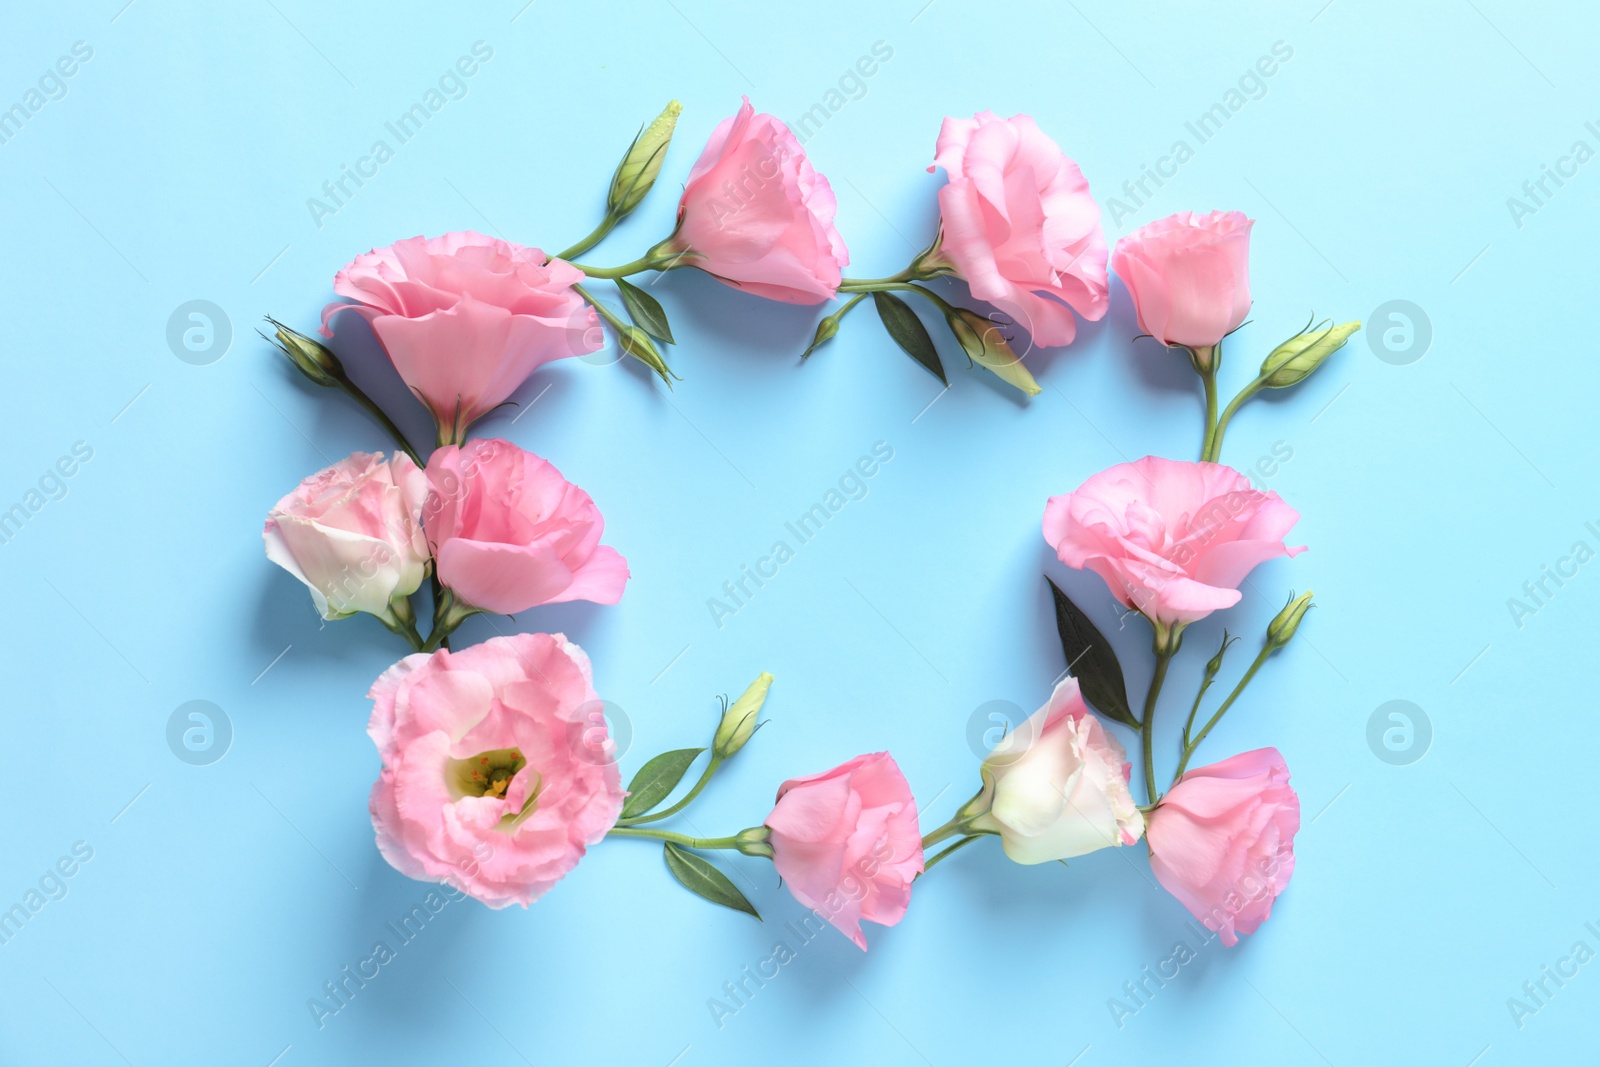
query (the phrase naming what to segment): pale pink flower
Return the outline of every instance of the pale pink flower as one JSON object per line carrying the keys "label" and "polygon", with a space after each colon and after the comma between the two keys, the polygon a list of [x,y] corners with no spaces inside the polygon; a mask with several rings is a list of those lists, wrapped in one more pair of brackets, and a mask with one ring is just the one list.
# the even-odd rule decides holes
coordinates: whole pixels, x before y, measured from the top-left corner
{"label": "pale pink flower", "polygon": [[864,919],[886,925],[896,925],[908,910],[913,879],[923,871],[923,852],[916,806],[910,787],[891,755],[885,752],[859,756],[827,772],[789,780],[779,788],[776,806],[766,819],[775,868],[795,897],[848,936],[862,950],[868,947],[860,924]]}
{"label": "pale pink flower", "polygon": [[408,456],[399,452],[387,460],[381,453],[356,453],[305,479],[270,510],[262,532],[268,558],[307,585],[320,616],[331,621],[364,611],[394,623],[392,602],[416,591],[425,577],[429,551],[419,522],[427,485],[422,473]]}
{"label": "pale pink flower", "polygon": [[815,171],[789,127],[772,115],[755,113],[747,97],[737,113],[717,126],[691,172],[679,205],[677,231],[656,250],[662,256],[682,255],[680,265],[699,267],[730,285],[762,297],[796,304],[816,304],[833,297],[841,281],[841,270],[849,261],[848,250],[834,225],[836,198],[826,178]]}
{"label": "pale pink flower", "polygon": [[1017,863],[1030,864],[1066,859],[1107,847],[1134,844],[1144,831],[1144,820],[1128,788],[1131,769],[1121,744],[1086,707],[1075,678],[1068,677],[1058,684],[1045,705],[1002,739],[985,759],[981,771],[990,809],[972,821],[972,828],[999,834],[1007,856]]}
{"label": "pale pink flower", "polygon": [[324,311],[322,334],[331,336],[327,323],[339,310],[353,310],[365,317],[403,380],[430,410],[440,428],[440,441],[460,441],[471,424],[507,399],[538,367],[553,360],[596,351],[604,342],[596,314],[572,287],[585,277],[579,270],[540,251],[466,230],[432,238],[414,237],[358,256],[336,274],[333,289],[358,304],[331,303]]}
{"label": "pale pink flower", "polygon": [[1242,324],[1251,306],[1249,275],[1249,238],[1253,221],[1238,211],[1215,211],[1201,216],[1184,211],[1151,223],[1118,240],[1110,263],[1133,297],[1140,329],[1166,344],[1198,348],[1213,346]]}
{"label": "pale pink flower", "polygon": [[1293,840],[1300,826],[1300,801],[1289,783],[1289,771],[1279,751],[1263,747],[1184,774],[1150,816],[1146,834],[1152,870],[1163,886],[1227,945],[1236,945],[1239,933],[1252,933],[1270,916],[1273,901],[1284,891],[1295,868]]}
{"label": "pale pink flower", "polygon": [[586,654],[562,636],[538,633],[496,637],[463,650],[410,655],[383,673],[369,692],[374,705],[368,729],[384,764],[369,803],[380,852],[400,872],[415,879],[446,883],[495,908],[535,902],[578,863],[588,847],[601,840],[619,817],[625,795]]}
{"label": "pale pink flower", "polygon": [[613,548],[599,544],[605,521],[587,493],[567,481],[551,463],[505,440],[477,438],[461,446],[442,446],[431,455],[425,472],[430,489],[423,511],[423,526],[434,555],[438,578],[460,601],[483,611],[508,615],[542,604],[584,600],[605,604],[617,604],[629,575],[625,559]]}
{"label": "pale pink flower", "polygon": [[934,165],[945,169],[949,181],[939,194],[942,235],[933,263],[947,263],[968,285],[973,295],[1007,313],[1042,346],[1066,345],[1075,337],[1074,311],[1091,321],[1101,319],[1107,310],[1107,248],[1100,221],[1100,211],[1077,164],[1025,114],[1003,119],[986,110],[969,119],[945,118],[938,140]]}
{"label": "pale pink flower", "polygon": [[1090,477],[1076,491],[1048,499],[1042,531],[1064,564],[1100,574],[1118,601],[1165,625],[1190,623],[1240,601],[1239,585],[1253,568],[1269,559],[1299,554],[1305,547],[1288,547],[1283,540],[1300,514],[1274,492],[1255,490],[1246,476],[1223,464],[1179,461],[1152,456],[1130,463],[1118,464]]}

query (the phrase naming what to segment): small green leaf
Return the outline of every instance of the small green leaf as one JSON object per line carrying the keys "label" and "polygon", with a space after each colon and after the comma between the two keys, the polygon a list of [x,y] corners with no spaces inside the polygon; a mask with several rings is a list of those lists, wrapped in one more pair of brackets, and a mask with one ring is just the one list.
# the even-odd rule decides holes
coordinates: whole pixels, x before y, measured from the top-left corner
{"label": "small green leaf", "polygon": [[1135,728],[1140,727],[1129,707],[1124,676],[1120,663],[1110,643],[1082,610],[1047,576],[1054,600],[1058,630],[1070,674],[1078,679],[1085,700],[1099,712],[1116,721]]}
{"label": "small green leaf", "polygon": [[944,385],[949,384],[932,339],[921,321],[904,301],[888,292],[874,291],[873,296],[879,315],[891,337],[916,361],[936,376]]}
{"label": "small green leaf", "polygon": [[622,810],[622,817],[627,818],[647,813],[657,806],[671,794],[696,758],[705,751],[704,747],[668,751],[654,757],[645,763],[635,775],[628,787],[629,796]]}
{"label": "small green leaf", "polygon": [[650,336],[669,344],[675,344],[666,314],[660,304],[644,290],[622,278],[617,278],[616,282],[624,305],[633,321]]}
{"label": "small green leaf", "polygon": [[761,916],[740,890],[719,870],[705,859],[668,841],[664,848],[664,857],[669,870],[686,888],[709,901],[748,914],[760,920]]}

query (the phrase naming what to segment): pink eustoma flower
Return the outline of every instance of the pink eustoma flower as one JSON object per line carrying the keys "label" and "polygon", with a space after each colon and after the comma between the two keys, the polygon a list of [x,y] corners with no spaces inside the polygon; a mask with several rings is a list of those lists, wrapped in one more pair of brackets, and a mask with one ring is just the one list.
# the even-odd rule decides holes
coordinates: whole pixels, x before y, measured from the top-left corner
{"label": "pink eustoma flower", "polygon": [[596,351],[604,342],[596,314],[573,288],[585,275],[564,261],[546,258],[544,252],[466,230],[432,238],[414,237],[358,256],[335,275],[333,290],[357,304],[333,303],[324,310],[322,334],[331,336],[327,323],[338,311],[353,310],[365,317],[403,380],[430,410],[440,428],[440,441],[460,441],[471,424],[507,399],[538,367],[553,360]]}
{"label": "pink eustoma flower", "polygon": [[619,601],[629,574],[625,559],[613,548],[599,544],[605,522],[587,492],[569,483],[551,463],[502,439],[473,439],[462,446],[442,446],[431,455],[425,472],[430,489],[423,510],[423,528],[434,555],[438,579],[460,601],[482,611],[509,615],[543,604],[582,600],[611,605]]}
{"label": "pink eustoma flower", "polygon": [[816,304],[833,297],[841,281],[842,268],[849,263],[848,251],[835,225],[836,198],[826,178],[815,171],[790,129],[774,116],[756,113],[746,97],[738,112],[718,125],[692,170],[679,204],[677,231],[653,251],[661,258],[681,257],[674,266],[696,266],[734,287],[769,299],[798,304]]}
{"label": "pink eustoma flower", "polygon": [[384,765],[369,804],[380,852],[398,871],[414,879],[446,883],[495,908],[533,903],[576,866],[589,847],[602,839],[619,817],[625,796],[586,654],[563,636],[539,633],[497,637],[463,650],[410,655],[385,672],[368,693],[374,704],[368,728]]}
{"label": "pink eustoma flower", "polygon": [[381,453],[356,453],[305,479],[270,510],[263,532],[267,557],[307,585],[320,616],[332,621],[362,610],[395,624],[394,602],[415,592],[425,577],[429,551],[419,522],[428,484],[409,456],[399,452],[387,460]]}
{"label": "pink eustoma flower", "polygon": [[1110,263],[1133,297],[1140,329],[1168,346],[1179,345],[1194,349],[1214,346],[1243,323],[1251,306],[1249,275],[1249,239],[1253,221],[1238,211],[1215,211],[1201,216],[1186,211],[1152,222],[1119,240]]}
{"label": "pink eustoma flower", "polygon": [[1300,515],[1274,492],[1255,490],[1246,476],[1223,464],[1179,461],[1152,456],[1117,465],[1090,477],[1076,491],[1048,499],[1042,531],[1064,565],[1099,573],[1119,601],[1162,625],[1188,624],[1240,601],[1239,585],[1253,568],[1269,559],[1299,554],[1305,547],[1288,547],[1283,540]]}
{"label": "pink eustoma flower", "polygon": [[1236,945],[1239,933],[1253,933],[1270,915],[1273,901],[1285,890],[1295,867],[1293,840],[1300,826],[1300,801],[1289,783],[1289,771],[1279,751],[1263,747],[1184,774],[1149,817],[1146,833],[1153,872],[1164,887],[1227,945]]}
{"label": "pink eustoma flower", "polygon": [[1075,337],[1074,311],[1093,322],[1107,312],[1107,251],[1099,209],[1079,168],[1026,114],[1003,119],[986,110],[969,119],[945,118],[937,143],[934,167],[944,167],[949,181],[939,192],[942,237],[929,265],[945,264],[967,282],[973,296],[1005,311],[1042,346],[1066,345]]}
{"label": "pink eustoma flower", "polygon": [[860,924],[865,920],[893,926],[907,913],[912,882],[925,866],[916,806],[909,784],[888,752],[861,755],[825,773],[788,780],[779,788],[776,806],[766,820],[775,868],[795,897],[844,933],[863,951],[868,946]]}

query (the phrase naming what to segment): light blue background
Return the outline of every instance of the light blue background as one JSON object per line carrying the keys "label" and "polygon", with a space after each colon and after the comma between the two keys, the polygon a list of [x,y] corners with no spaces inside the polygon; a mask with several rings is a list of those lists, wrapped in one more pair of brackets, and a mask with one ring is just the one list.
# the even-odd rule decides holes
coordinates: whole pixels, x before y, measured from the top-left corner
{"label": "light blue background", "polygon": [[[1595,16],[1584,6],[1472,2],[1191,5],[824,3],[754,12],[702,0],[575,5],[507,0],[449,13],[417,5],[111,1],[12,7],[0,52],[0,106],[10,106],[78,40],[94,55],[0,152],[7,410],[1,509],[81,440],[94,456],[1,552],[6,677],[0,905],[9,906],[79,840],[95,855],[0,953],[0,1064],[682,1063],[1537,1063],[1593,1057],[1600,963],[1590,963],[1519,1029],[1505,1004],[1597,921],[1592,650],[1600,581],[1589,564],[1518,628],[1506,602],[1581,539],[1598,549],[1591,342],[1599,163],[1590,163],[1518,227],[1505,201],[1593,132]],[[896,271],[931,233],[940,177],[924,173],[942,116],[1027,111],[1076,159],[1105,203],[1281,40],[1294,54],[1149,203],[1107,227],[1110,239],[1175,209],[1239,208],[1253,215],[1254,320],[1228,344],[1228,392],[1310,314],[1365,319],[1386,300],[1412,300],[1432,322],[1432,348],[1409,366],[1381,362],[1362,334],[1299,391],[1245,409],[1223,457],[1244,468],[1282,442],[1294,455],[1265,482],[1301,510],[1306,555],[1257,570],[1238,609],[1192,630],[1162,708],[1165,773],[1186,699],[1223,623],[1244,636],[1229,681],[1290,589],[1316,588],[1321,606],[1206,745],[1208,760],[1269,743],[1284,751],[1305,807],[1295,879],[1261,932],[1232,950],[1213,943],[1120,1029],[1106,1003],[1188,934],[1186,911],[1152,883],[1142,848],[1022,869],[981,843],[919,885],[910,916],[859,952],[839,935],[818,938],[719,1030],[706,1006],[803,913],[761,860],[735,864],[767,924],[708,907],[672,884],[654,847],[609,841],[529,912],[453,904],[320,1031],[305,1004],[425,895],[374,850],[365,799],[376,770],[363,692],[400,649],[371,619],[321,627],[302,588],[263,559],[258,529],[268,506],[314,468],[385,439],[357,409],[296,379],[252,330],[266,312],[309,331],[349,257],[404,236],[470,227],[557,249],[591,228],[615,159],[635,129],[674,95],[686,106],[659,189],[591,260],[627,260],[670,229],[675,192],[709,130],[745,95],[792,123],[880,40],[894,55],[806,145],[835,188],[856,276]],[[817,311],[759,302],[685,271],[656,285],[681,344],[668,355],[684,380],[668,395],[635,366],[570,362],[539,372],[510,409],[481,426],[545,455],[596,498],[635,575],[619,607],[567,606],[465,627],[466,641],[506,628],[563,629],[594,656],[598,686],[632,721],[625,773],[662,748],[704,743],[719,695],[772,670],[771,724],[693,809],[685,829],[724,834],[761,820],[779,781],[872,749],[892,749],[936,825],[976,786],[968,717],[988,700],[1037,707],[1063,666],[1041,571],[1057,576],[1114,637],[1141,695],[1149,661],[1142,625],[1121,629],[1101,584],[1056,565],[1038,533],[1044,499],[1125,458],[1196,453],[1199,415],[1192,373],[1137,333],[1125,290],[1071,348],[1028,357],[1045,393],[1029,404],[953,355],[947,395],[859,310],[830,347],[798,366]],[[705,603],[880,440],[895,458],[720,630]],[[320,229],[305,203],[481,39],[494,59]],[[177,360],[164,339],[168,315],[191,298],[219,303],[234,330],[226,357],[202,367]],[[192,698],[225,708],[235,737],[221,762],[193,768],[167,749],[167,717]],[[1421,761],[1393,767],[1368,749],[1368,717],[1393,698],[1423,707],[1435,736]],[[359,329],[340,340],[351,367],[421,437],[423,419]]]}

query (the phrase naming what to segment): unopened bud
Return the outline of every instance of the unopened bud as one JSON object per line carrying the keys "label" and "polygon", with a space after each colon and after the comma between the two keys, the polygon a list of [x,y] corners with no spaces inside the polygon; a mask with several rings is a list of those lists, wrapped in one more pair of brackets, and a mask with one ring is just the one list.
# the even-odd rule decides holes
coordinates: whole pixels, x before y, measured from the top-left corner
{"label": "unopened bud", "polygon": [[1345,344],[1349,337],[1361,327],[1360,321],[1347,322],[1336,326],[1326,321],[1291,338],[1272,351],[1263,362],[1261,370],[1265,386],[1271,388],[1284,388],[1298,384],[1315,371],[1320,364]]}
{"label": "unopened bud", "polygon": [[1298,597],[1293,597],[1286,606],[1270,623],[1267,630],[1267,642],[1274,650],[1283,648],[1293,637],[1303,617],[1312,605],[1313,594],[1310,590]]}
{"label": "unopened bud", "polygon": [[622,323],[613,323],[622,351],[646,364],[670,387],[673,375],[661,354],[647,333],[638,326]]}
{"label": "unopened bud", "polygon": [[970,360],[986,368],[1004,381],[1031,396],[1039,395],[1042,390],[1010,346],[997,324],[974,311],[964,308],[955,308],[945,313],[947,322],[954,336]]}
{"label": "unopened bud", "polygon": [[615,172],[607,198],[608,213],[617,218],[627,215],[642,201],[658,176],[682,106],[675,99],[646,127],[637,135]]}
{"label": "unopened bud", "polygon": [[345,377],[342,365],[336,356],[323,345],[267,316],[267,321],[275,327],[275,336],[270,339],[305,376],[320,386],[329,387],[337,385]]}
{"label": "unopened bud", "polygon": [[806,358],[816,350],[829,341],[838,333],[840,316],[843,312],[838,312],[821,320],[816,329],[812,342],[802,354],[802,359]]}
{"label": "unopened bud", "polygon": [[742,696],[726,709],[713,738],[713,752],[715,759],[724,760],[731,757],[747,743],[759,724],[759,715],[774,677],[771,673],[763,672],[747,689]]}

